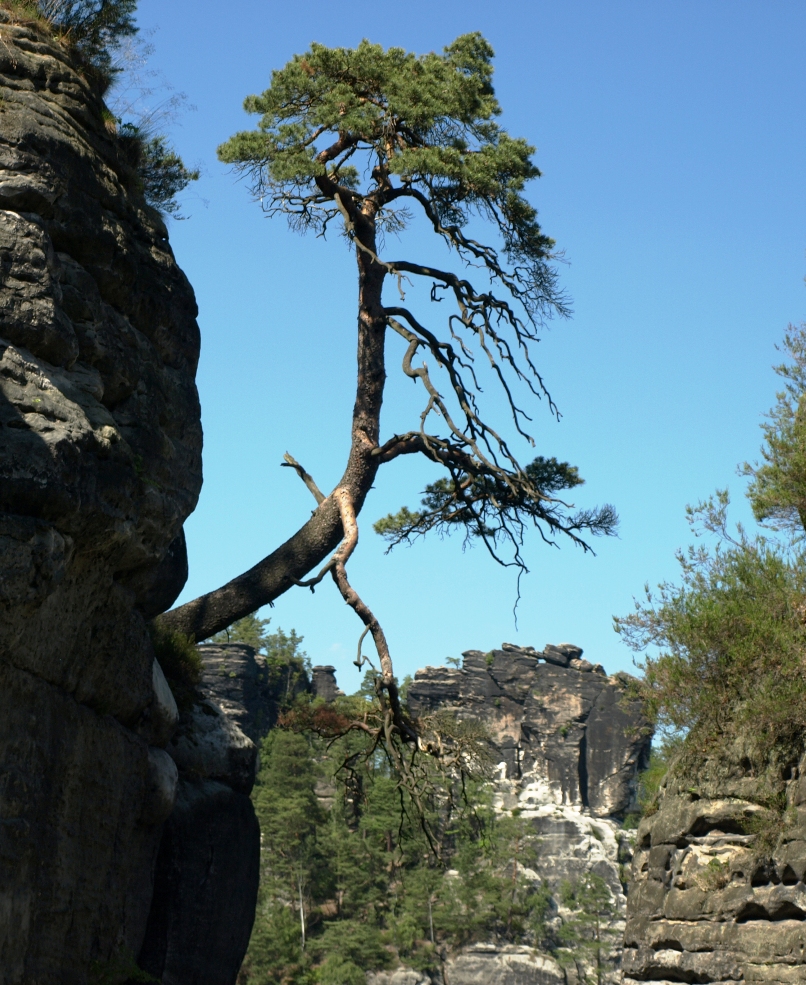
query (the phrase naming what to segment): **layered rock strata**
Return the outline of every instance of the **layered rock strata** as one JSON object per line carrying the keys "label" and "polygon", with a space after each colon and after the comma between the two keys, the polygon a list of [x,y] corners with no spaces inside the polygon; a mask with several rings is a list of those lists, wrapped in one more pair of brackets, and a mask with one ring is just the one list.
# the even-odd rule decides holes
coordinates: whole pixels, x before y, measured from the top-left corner
{"label": "layered rock strata", "polygon": [[143,200],[136,179],[107,125],[101,97],[82,76],[80,65],[35,25],[17,25],[0,9],[0,631],[0,984],[83,985],[92,966],[98,974],[138,950],[145,930],[161,823],[173,807],[177,771],[164,749],[174,716],[146,629],[146,619],[172,603],[183,584],[182,523],[196,503],[201,483],[200,414],[194,379],[199,343],[194,294],[171,254],[163,221]]}
{"label": "layered rock strata", "polygon": [[673,770],[660,799],[658,811],[640,823],[629,896],[623,965],[625,983],[646,982],[734,983],[743,982],[785,983],[806,981],[806,759],[768,772],[763,776],[754,775],[748,758],[739,752],[704,763],[696,770]]}
{"label": "layered rock strata", "polygon": [[409,709],[419,718],[439,709],[485,721],[503,766],[503,779],[518,782],[522,798],[584,810],[594,817],[622,817],[634,805],[638,772],[647,765],[650,740],[638,707],[626,694],[627,675],[608,677],[600,666],[581,659],[582,650],[569,644],[547,647],[542,651],[505,644],[503,648],[485,653],[473,649],[464,653],[462,668],[426,668],[417,672],[408,692]]}

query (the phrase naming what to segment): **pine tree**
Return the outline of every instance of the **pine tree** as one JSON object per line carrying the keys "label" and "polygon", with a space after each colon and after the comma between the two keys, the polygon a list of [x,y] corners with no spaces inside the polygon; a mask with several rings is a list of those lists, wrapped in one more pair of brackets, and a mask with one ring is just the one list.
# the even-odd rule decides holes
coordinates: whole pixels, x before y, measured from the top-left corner
{"label": "pine tree", "polygon": [[575,966],[579,981],[586,982],[590,980],[589,967],[593,965],[595,985],[602,985],[613,970],[610,954],[617,943],[617,932],[612,925],[617,911],[613,895],[602,877],[589,870],[576,882],[563,882],[560,888],[560,898],[567,911],[567,915],[557,933],[559,949],[554,952],[561,964]]}
{"label": "pine tree", "polygon": [[[612,507],[575,510],[562,496],[583,482],[574,466],[543,455],[521,465],[502,429],[484,418],[480,404],[485,372],[500,389],[511,426],[530,450],[534,444],[526,429],[532,411],[517,404],[517,388],[528,402],[542,397],[557,412],[531,355],[545,318],[569,311],[557,282],[554,243],[543,231],[525,189],[539,174],[529,142],[509,134],[499,121],[501,110],[493,89],[493,49],[479,33],[469,33],[437,52],[418,56],[396,47],[386,49],[365,40],[352,50],[315,44],[272,73],[270,88],[245,100],[245,109],[258,117],[256,128],[238,133],[219,147],[219,158],[250,178],[253,193],[268,215],[285,217],[296,231],[341,231],[354,252],[357,277],[358,374],[349,453],[343,476],[328,496],[293,456],[284,456],[317,502],[311,518],[283,545],[235,580],[165,615],[169,625],[202,639],[300,583],[315,587],[328,572],[374,638],[397,732],[405,734],[388,647],[377,619],[347,581],[346,564],[357,542],[357,518],[381,466],[405,455],[423,455],[443,476],[428,486],[418,509],[404,508],[381,521],[378,529],[392,544],[432,531],[453,532],[482,543],[497,560],[527,570],[520,550],[527,527],[536,526],[545,540],[563,539],[589,549],[584,537],[613,533],[618,519]],[[382,437],[380,415],[389,369],[387,347],[422,394],[422,411],[411,430]],[[418,219],[451,254],[449,269],[391,255],[385,247]],[[434,303],[426,315],[404,306],[408,282],[421,282]],[[301,580],[335,550],[318,574]],[[434,367],[444,373],[445,387],[430,375]]]}

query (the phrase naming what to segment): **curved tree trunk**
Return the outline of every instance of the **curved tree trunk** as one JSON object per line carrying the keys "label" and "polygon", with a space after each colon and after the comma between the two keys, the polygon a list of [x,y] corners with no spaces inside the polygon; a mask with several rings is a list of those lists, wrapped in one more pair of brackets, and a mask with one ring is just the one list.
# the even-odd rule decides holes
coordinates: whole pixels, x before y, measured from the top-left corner
{"label": "curved tree trunk", "polygon": [[[343,535],[340,510],[333,496],[329,495],[319,505],[309,520],[284,543],[252,568],[218,588],[160,616],[160,625],[168,630],[179,631],[201,641],[280,596],[324,560],[338,545]],[[350,453],[344,473],[337,487],[347,491],[357,515],[372,485],[381,460],[373,451],[379,447],[380,416],[386,375],[384,357],[386,323],[382,303],[382,290],[386,269],[376,259],[374,214],[356,213],[354,220],[359,285],[356,397],[352,417],[352,436]]]}

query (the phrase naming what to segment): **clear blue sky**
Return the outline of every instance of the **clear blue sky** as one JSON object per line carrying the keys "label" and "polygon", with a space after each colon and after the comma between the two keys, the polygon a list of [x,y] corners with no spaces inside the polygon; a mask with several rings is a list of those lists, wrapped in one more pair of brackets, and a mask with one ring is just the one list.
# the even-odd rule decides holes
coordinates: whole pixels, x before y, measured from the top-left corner
{"label": "clear blue sky", "polygon": [[[557,424],[542,405],[534,409],[537,452],[577,464],[586,481],[577,503],[614,502],[623,518],[618,539],[596,542],[597,557],[530,539],[517,630],[511,615],[516,583],[478,548],[463,553],[459,539],[419,543],[387,557],[369,522],[404,504],[417,505],[419,489],[434,476],[425,466],[400,462],[386,467],[364,509],[361,542],[351,564],[351,580],[382,619],[400,676],[470,648],[572,641],[611,671],[631,668],[631,656],[612,631],[611,616],[627,612],[644,584],[675,576],[674,548],[690,541],[683,508],[721,486],[730,485],[738,516],[747,516],[735,464],[758,454],[761,416],[775,401],[774,345],[806,309],[806,139],[804,135],[806,4],[768,0],[497,2],[446,0],[400,4],[269,3],[264,0],[140,0],[140,25],[156,31],[153,63],[196,107],[171,134],[186,162],[200,165],[204,176],[183,200],[189,220],[171,225],[172,248],[198,293],[203,346],[198,378],[205,430],[204,485],[199,506],[187,524],[191,574],[181,602],[221,584],[267,555],[310,514],[308,495],[291,471],[278,466],[287,449],[329,490],[341,474],[348,444],[354,381],[355,278],[352,258],[339,240],[303,239],[262,216],[243,185],[216,160],[215,146],[252,121],[240,108],[245,95],[266,89],[272,71],[314,41],[351,47],[363,38],[420,52],[439,50],[459,34],[480,29],[496,50],[495,86],[509,131],[534,143],[543,177],[530,191],[544,227],[571,261],[561,275],[575,307],[571,322],[555,322],[538,348],[539,365],[564,416]],[[327,580],[313,596],[302,588],[277,600],[271,625],[299,631],[314,663],[334,663],[346,689],[358,681],[351,664],[360,627]],[[393,384],[385,433],[416,419],[421,404]],[[420,241],[416,236],[398,252],[414,256]]]}

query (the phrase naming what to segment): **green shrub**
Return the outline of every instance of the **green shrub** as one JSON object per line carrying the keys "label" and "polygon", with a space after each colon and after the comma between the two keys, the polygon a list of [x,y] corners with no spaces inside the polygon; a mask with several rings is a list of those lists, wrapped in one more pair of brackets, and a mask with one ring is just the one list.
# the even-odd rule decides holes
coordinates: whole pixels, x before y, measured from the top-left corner
{"label": "green shrub", "polygon": [[693,547],[677,556],[682,570],[682,584],[660,584],[657,594],[647,591],[646,604],[637,604],[634,614],[615,621],[619,632],[634,649],[658,648],[659,652],[648,655],[642,665],[645,677],[639,686],[649,716],[667,733],[686,736],[684,753],[698,759],[728,747],[740,734],[754,737],[756,766],[762,767],[776,747],[801,748],[806,730],[806,679],[803,673],[803,654],[806,643],[803,608],[806,597],[806,559],[802,542],[775,539],[762,534],[751,537],[740,527],[735,535],[727,532],[727,493],[720,494],[688,512],[696,530],[716,536],[714,548]]}
{"label": "green shrub", "polygon": [[87,981],[89,985],[148,985],[153,982],[159,984],[159,980],[144,971],[138,966],[130,949],[123,947],[114,957],[107,961],[96,960],[91,963]]}
{"label": "green shrub", "polygon": [[143,185],[143,193],[147,203],[158,210],[161,215],[182,218],[179,213],[179,205],[176,196],[192,182],[198,180],[201,172],[187,168],[181,158],[169,144],[164,136],[156,135],[144,141],[138,173]]}
{"label": "green shrub", "polygon": [[[730,749],[743,748],[741,769],[761,774],[773,765],[778,772],[798,759],[806,738],[806,676],[803,672],[803,656],[806,649],[806,418],[806,325],[788,330],[782,347],[790,361],[775,368],[786,384],[763,427],[762,465],[744,465],[741,471],[752,479],[747,493],[756,519],[768,528],[752,535],[739,525],[733,533],[727,523],[728,494],[725,490],[686,512],[695,536],[713,539],[676,554],[681,570],[681,584],[665,582],[635,605],[634,613],[615,620],[616,629],[633,649],[646,653],[643,681],[636,685],[648,714],[662,732],[680,739],[678,762],[691,772],[698,763],[732,756]],[[651,766],[644,785],[659,769]]]}
{"label": "green shrub", "polygon": [[59,32],[63,40],[109,81],[116,70],[112,66],[113,53],[125,38],[133,36],[138,31],[134,20],[137,0],[38,0],[35,7]]}
{"label": "green shrub", "polygon": [[200,682],[203,674],[203,663],[192,636],[187,636],[177,631],[164,630],[157,619],[150,625],[150,633],[156,657],[169,683],[192,688],[196,687]]}
{"label": "green shrub", "polygon": [[[649,764],[647,768],[639,774],[637,797],[639,807],[642,815],[647,816],[656,812],[658,805],[658,796],[660,788],[676,755],[680,753],[683,743],[682,735],[671,737],[661,737],[660,741],[652,747]],[[627,824],[625,819],[625,829]],[[637,822],[633,825],[637,827]]]}

